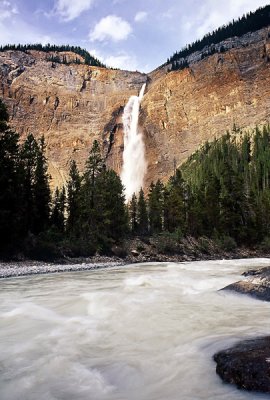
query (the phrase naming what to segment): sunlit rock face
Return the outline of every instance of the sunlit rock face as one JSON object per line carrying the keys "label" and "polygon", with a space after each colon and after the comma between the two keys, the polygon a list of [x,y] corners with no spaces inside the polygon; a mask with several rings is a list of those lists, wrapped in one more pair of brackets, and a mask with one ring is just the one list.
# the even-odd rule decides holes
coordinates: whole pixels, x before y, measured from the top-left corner
{"label": "sunlit rock face", "polygon": [[144,133],[148,166],[146,184],[153,179],[160,178],[164,180],[172,173],[175,159],[178,165],[207,140],[212,140],[232,129],[234,124],[240,127],[246,128],[253,127],[257,124],[268,123],[270,119],[270,43],[267,28],[258,32],[255,41],[255,34],[251,35],[252,43],[246,42],[244,46],[233,48],[224,53],[215,54],[198,62],[191,64],[189,69],[167,73],[163,71],[154,71],[150,76],[152,80],[142,102],[141,123],[144,128]]}
{"label": "sunlit rock face", "polygon": [[49,171],[52,177],[52,187],[61,184],[66,178],[70,160],[75,159],[82,170],[93,141],[98,138],[109,166],[120,172],[122,165],[123,137],[121,116],[125,106],[131,95],[137,95],[147,78],[144,74],[136,72],[121,71],[75,64],[67,65],[50,62],[46,60],[48,54],[31,50],[28,54],[16,51],[0,52],[0,70],[1,82],[0,95],[8,105],[11,124],[24,139],[28,133],[33,133],[37,137],[44,134],[47,145],[47,155],[49,162]]}
{"label": "sunlit rock face", "polygon": [[[159,178],[165,181],[173,171],[174,161],[179,165],[195,150],[206,141],[222,135],[235,124],[240,127],[248,128],[270,121],[270,51],[269,28],[247,35],[243,40],[229,39],[226,53],[217,53],[200,61],[198,55],[193,56],[189,69],[167,73],[165,68],[158,69],[147,75],[136,72],[121,71],[75,64],[55,64],[47,60],[48,54],[35,51],[27,52],[9,51],[0,53],[0,74],[1,80],[0,95],[8,105],[11,125],[24,137],[30,132],[36,136],[45,135],[50,173],[52,177],[52,186],[58,185],[65,181],[70,160],[75,159],[82,170],[94,139],[99,139],[107,165],[120,173],[122,168],[124,140],[123,127],[123,111],[131,96],[138,95],[143,84],[147,83],[144,97],[140,106],[139,130],[143,132],[147,165],[145,186]],[[64,53],[70,60],[79,56],[72,53]]]}

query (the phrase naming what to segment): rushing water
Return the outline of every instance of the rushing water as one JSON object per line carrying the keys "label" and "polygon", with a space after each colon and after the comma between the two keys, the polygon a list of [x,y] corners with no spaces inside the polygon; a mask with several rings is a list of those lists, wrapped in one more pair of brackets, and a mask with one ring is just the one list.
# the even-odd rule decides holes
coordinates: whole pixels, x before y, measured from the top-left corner
{"label": "rushing water", "polygon": [[244,296],[217,290],[240,278],[240,273],[251,267],[269,265],[269,259],[232,261],[152,264],[141,264],[124,267],[92,271],[13,278],[0,281],[0,400],[9,400],[192,400],[205,399],[210,400],[266,399],[266,396],[240,392],[232,386],[223,384],[215,372],[215,364],[211,357],[216,351],[232,344],[237,340],[255,335],[270,334],[270,304]]}
{"label": "rushing water", "polygon": [[131,96],[127,104],[124,109],[123,117],[124,133],[124,141],[123,164],[121,175],[121,179],[125,188],[126,200],[131,200],[133,193],[137,194],[143,185],[144,178],[146,170],[145,150],[144,145],[143,137],[138,127],[140,104],[144,94],[146,84],[143,85],[138,96]]}

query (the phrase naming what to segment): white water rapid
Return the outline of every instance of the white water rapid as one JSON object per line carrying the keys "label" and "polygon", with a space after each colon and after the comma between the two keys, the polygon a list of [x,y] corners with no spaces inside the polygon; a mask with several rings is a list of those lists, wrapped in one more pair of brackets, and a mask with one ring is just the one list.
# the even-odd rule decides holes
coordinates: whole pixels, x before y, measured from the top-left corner
{"label": "white water rapid", "polygon": [[259,301],[246,296],[218,290],[228,284],[241,279],[240,274],[249,268],[268,265],[270,259],[245,260],[152,264],[141,264],[90,271],[62,273],[4,279],[0,281],[0,400],[256,400],[269,399],[270,396],[238,391],[234,386],[223,384],[216,374],[212,356],[217,350],[226,348],[242,338],[270,333],[270,303]]}
{"label": "white water rapid", "polygon": [[134,193],[138,193],[143,184],[147,166],[145,158],[145,148],[142,134],[141,133],[138,128],[140,104],[144,94],[146,83],[141,88],[139,96],[131,96],[127,104],[124,109],[123,117],[124,133],[124,141],[123,164],[121,175],[121,179],[125,189],[126,200],[129,201]]}

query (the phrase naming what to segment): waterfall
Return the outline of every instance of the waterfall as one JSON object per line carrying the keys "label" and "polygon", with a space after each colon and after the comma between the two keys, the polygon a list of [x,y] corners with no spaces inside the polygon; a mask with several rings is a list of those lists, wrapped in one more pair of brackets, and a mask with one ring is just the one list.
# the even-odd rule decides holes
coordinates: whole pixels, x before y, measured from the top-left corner
{"label": "waterfall", "polygon": [[134,193],[138,193],[143,184],[143,182],[147,166],[145,158],[145,150],[142,133],[139,131],[138,126],[140,104],[144,94],[146,84],[144,84],[140,91],[139,96],[131,96],[124,109],[123,117],[124,133],[124,141],[123,164],[121,175],[121,179],[125,189],[126,200],[129,201]]}

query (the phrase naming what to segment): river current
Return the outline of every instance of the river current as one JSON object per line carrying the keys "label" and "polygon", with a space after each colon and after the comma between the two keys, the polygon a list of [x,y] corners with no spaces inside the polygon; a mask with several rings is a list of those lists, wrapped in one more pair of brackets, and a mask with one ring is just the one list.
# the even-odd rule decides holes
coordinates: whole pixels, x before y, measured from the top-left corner
{"label": "river current", "polygon": [[269,397],[239,391],[231,385],[223,384],[216,374],[212,355],[242,339],[260,335],[270,334],[270,303],[255,300],[250,297],[217,290],[239,279],[242,272],[253,267],[269,265],[269,260],[265,259],[179,263],[152,263],[89,271],[52,274],[0,280],[0,400],[212,400],[265,399]]}

